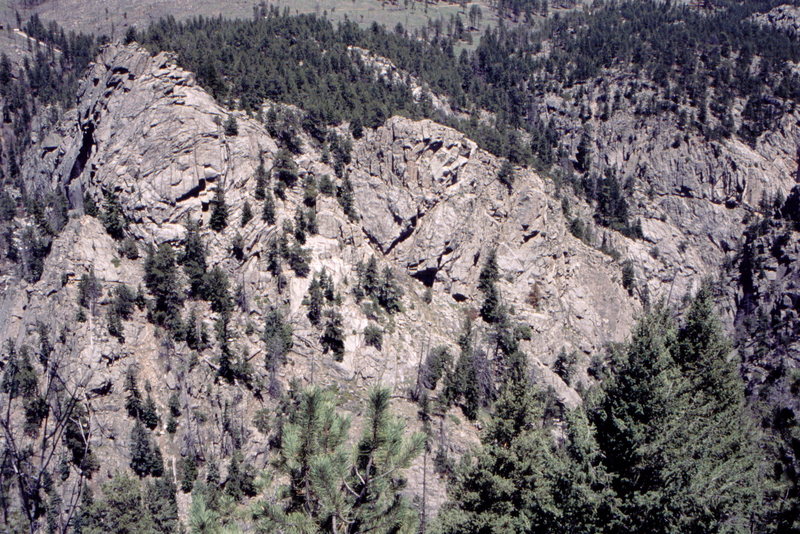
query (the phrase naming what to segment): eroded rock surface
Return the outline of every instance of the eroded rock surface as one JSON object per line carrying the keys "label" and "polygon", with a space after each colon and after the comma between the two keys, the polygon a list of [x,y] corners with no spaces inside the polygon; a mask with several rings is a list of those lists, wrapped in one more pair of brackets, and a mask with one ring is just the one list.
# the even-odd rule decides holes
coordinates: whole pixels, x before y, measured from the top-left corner
{"label": "eroded rock surface", "polygon": [[[632,211],[641,218],[645,240],[631,240],[609,230],[608,241],[622,255],[616,260],[571,235],[554,180],[519,167],[511,189],[497,180],[500,161],[459,132],[432,122],[395,117],[355,142],[349,172],[358,217],[348,218],[335,198],[319,195],[315,206],[319,233],[308,238],[311,272],[326,269],[341,296],[346,349],[341,363],[322,351],[319,328],[310,323],[304,301],[311,277],[299,278],[284,264],[285,285],[269,271],[268,247],[303,203],[302,186],[289,190],[285,200],[276,199],[277,225],[265,224],[254,194],[256,169],[261,159],[269,170],[279,148],[261,123],[237,112],[238,136],[226,136],[223,125],[231,113],[217,104],[167,53],[152,57],[136,46],[105,48],[82,86],[76,110],[34,148],[22,171],[27,181],[45,191],[60,183],[68,190],[74,216],[54,242],[41,281],[30,285],[9,275],[0,304],[0,339],[35,345],[37,323],[45,324],[55,348],[69,366],[71,380],[94,393],[87,399],[98,430],[94,437],[103,475],[126,469],[130,423],[124,413],[123,377],[131,365],[138,369],[140,383],[149,382],[160,413],[166,414],[169,396],[178,391],[183,414],[176,435],[159,428],[157,438],[168,465],[193,450],[203,459],[225,458],[233,447],[230,420],[236,421],[248,460],[258,467],[266,465],[267,436],[254,428],[255,411],[276,405],[266,393],[271,376],[265,366],[261,334],[265,314],[273,304],[282,308],[294,326],[294,347],[276,379],[285,387],[293,377],[305,383],[335,384],[347,399],[344,408],[356,412],[368,386],[378,382],[391,386],[398,397],[407,397],[417,378],[417,367],[431,347],[446,345],[457,355],[456,342],[466,316],[475,317],[482,300],[476,281],[490,251],[496,250],[500,274],[498,287],[515,320],[531,327],[531,339],[522,342],[537,382],[551,387],[569,407],[581,401],[573,386],[590,381],[585,371],[591,357],[611,342],[623,342],[642,307],[641,296],[622,287],[622,259],[635,259],[638,281],[654,299],[683,294],[710,273],[741,236],[744,217],[766,192],[788,191],[796,170],[797,116],[789,113],[780,128],[760,138],[754,148],[732,139],[711,144],[656,118],[639,121],[628,115],[595,126],[594,139],[599,168],[614,167],[652,188],[636,187]],[[145,248],[163,243],[180,245],[188,218],[200,220],[210,263],[224,269],[239,302],[232,319],[235,352],[250,361],[257,384],[256,391],[218,380],[215,348],[196,353],[149,323],[142,309],[124,324],[125,344],[108,334],[106,316],[111,290],[115,285],[143,286]],[[353,295],[358,263],[373,257],[393,270],[404,292],[402,312],[374,317]],[[99,221],[81,213],[87,195],[102,205],[105,193],[116,194],[140,253],[139,259],[124,258]],[[93,267],[104,292],[86,322],[76,322],[78,280]],[[451,452],[460,453],[476,442],[476,427],[445,415],[442,422]],[[296,157],[300,178],[335,174],[311,140],[304,137],[304,152]],[[570,386],[551,370],[560,350],[579,352],[579,376]],[[230,212],[227,229],[217,233],[208,229],[212,197],[222,187]],[[444,499],[444,487],[428,463],[428,501],[434,509]],[[214,316],[206,302],[185,300],[184,313],[194,309],[212,333]],[[382,350],[365,345],[363,330],[374,321],[385,331]],[[476,322],[479,349],[496,358],[489,324]],[[566,116],[560,127],[577,145],[579,132],[570,128],[569,107],[552,101],[552,113]],[[418,425],[416,404],[400,400],[396,405],[411,426]],[[411,472],[411,491],[421,491],[422,461]],[[242,227],[239,220],[246,200],[256,215]],[[234,257],[231,244],[241,235],[242,259]]]}

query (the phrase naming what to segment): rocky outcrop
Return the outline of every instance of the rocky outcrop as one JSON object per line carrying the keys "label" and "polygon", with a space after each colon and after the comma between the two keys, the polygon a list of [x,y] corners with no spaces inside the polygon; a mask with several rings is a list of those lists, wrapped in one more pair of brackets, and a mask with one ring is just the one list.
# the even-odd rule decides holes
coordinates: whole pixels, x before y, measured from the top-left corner
{"label": "rocky outcrop", "polygon": [[[558,134],[560,148],[574,162],[581,139],[587,136],[591,163],[588,175],[601,176],[613,170],[621,184],[628,184],[626,197],[632,220],[641,219],[644,240],[631,240],[596,226],[595,235],[607,234],[608,240],[622,255],[635,261],[638,285],[646,287],[651,299],[679,297],[692,292],[703,277],[719,276],[719,266],[737,248],[749,219],[778,196],[786,196],[796,181],[800,138],[800,114],[795,110],[787,113],[751,145],[736,136],[709,138],[680,118],[697,112],[664,100],[658,87],[629,75],[611,72],[603,78],[567,91],[565,97],[546,96],[539,109],[544,122],[551,121]],[[745,103],[736,101],[729,104],[738,112]],[[660,105],[674,107],[670,112],[658,109]]]}
{"label": "rocky outcrop", "polygon": [[362,62],[374,72],[375,76],[394,84],[402,84],[408,88],[417,104],[426,100],[435,111],[447,115],[453,115],[454,111],[450,104],[449,99],[432,91],[429,86],[410,73],[397,67],[392,61],[385,57],[375,54],[369,50],[354,46],[349,46],[348,50],[359,57]]}
{"label": "rocky outcrop", "polygon": [[[268,437],[252,421],[258,410],[276,408],[267,392],[276,382],[284,386],[293,378],[305,383],[335,384],[348,400],[344,408],[355,412],[366,387],[380,381],[404,399],[415,384],[419,365],[431,348],[444,344],[457,353],[456,340],[466,317],[476,317],[482,300],[476,281],[489,253],[495,250],[500,271],[499,291],[515,320],[531,328],[531,338],[522,342],[537,383],[550,386],[567,406],[581,402],[575,387],[592,382],[585,371],[590,359],[609,343],[624,341],[645,299],[679,299],[736,251],[749,215],[760,211],[761,200],[789,190],[797,173],[798,116],[791,112],[752,146],[733,138],[709,141],[658,114],[644,115],[623,110],[604,120],[591,114],[585,129],[568,101],[548,98],[545,102],[565,145],[573,151],[586,130],[591,133],[592,173],[614,168],[623,181],[634,180],[628,201],[634,216],[642,220],[643,240],[595,226],[595,247],[604,234],[605,253],[573,236],[568,225],[577,216],[591,223],[591,209],[585,202],[565,194],[563,181],[517,166],[511,187],[497,180],[501,162],[463,134],[433,122],[395,117],[355,141],[348,172],[357,216],[347,217],[336,198],[320,195],[315,202],[318,233],[306,241],[311,271],[326,270],[340,297],[346,348],[341,362],[322,351],[320,332],[307,318],[308,277],[296,277],[286,265],[277,277],[268,260],[270,246],[305,203],[299,185],[276,201],[277,225],[264,223],[254,192],[256,167],[270,169],[279,147],[260,122],[221,107],[167,53],[152,57],[136,46],[104,48],[81,88],[76,109],[34,147],[21,172],[33,191],[67,190],[73,217],[54,241],[41,280],[31,285],[7,275],[0,304],[0,339],[34,346],[39,342],[38,325],[43,324],[75,387],[83,390],[98,433],[93,435],[102,473],[126,469],[129,422],[124,411],[123,376],[133,366],[164,414],[169,397],[179,395],[183,415],[175,435],[159,427],[157,439],[169,463],[191,452],[204,459],[228,457],[232,446],[231,419],[248,458],[257,468],[267,464]],[[180,245],[188,218],[200,220],[210,264],[223,268],[239,301],[231,322],[236,355],[249,362],[255,378],[250,388],[218,380],[216,349],[194,351],[149,323],[145,309],[124,322],[124,344],[109,334],[106,322],[112,287],[143,286],[145,248],[163,243]],[[392,315],[376,313],[353,296],[360,263],[372,257],[393,271],[404,291],[402,311]],[[263,318],[272,305],[282,308],[294,327],[294,346],[285,365],[273,376],[264,365]],[[117,198],[141,257],[125,257],[97,219],[82,214],[85,197],[103,206],[107,193]],[[336,175],[313,140],[303,137],[303,153],[295,156],[300,180]],[[439,438],[457,455],[475,442],[477,428],[444,414]],[[104,292],[85,322],[76,322],[79,279],[92,268],[101,282]],[[415,492],[426,478],[428,501],[434,509],[444,498],[444,484],[418,463],[409,474]],[[216,233],[207,227],[216,190],[222,189],[230,211],[228,228]],[[551,368],[560,351],[578,352],[578,376],[568,385]],[[477,345],[490,361],[498,357],[492,326],[476,321]],[[186,300],[182,308],[203,318],[209,331],[216,316],[206,302]],[[385,332],[381,350],[365,344],[363,330],[374,322]],[[622,260],[632,259],[640,293],[623,287]],[[417,406],[399,399],[398,408],[412,426],[417,424]],[[790,286],[763,290],[781,293],[786,313],[796,304]],[[244,202],[251,204],[256,217],[240,225]],[[227,136],[223,125],[233,114],[239,134]],[[780,279],[794,279],[779,260]],[[239,258],[231,252],[235,241],[242,245]],[[573,199],[567,215],[564,197]]]}
{"label": "rocky outcrop", "polygon": [[[355,143],[349,168],[358,218],[347,218],[335,198],[319,196],[315,204],[319,233],[308,238],[311,272],[325,269],[334,281],[344,321],[345,353],[341,363],[322,351],[319,328],[310,324],[304,299],[310,282],[285,268],[281,281],[270,272],[266,250],[303,203],[301,187],[288,190],[285,200],[277,200],[277,225],[264,223],[254,193],[254,173],[261,159],[269,170],[278,147],[260,123],[238,113],[238,136],[226,135],[222,125],[230,115],[165,53],[152,57],[136,46],[104,48],[81,88],[77,108],[34,148],[22,171],[28,184],[42,191],[64,186],[73,207],[69,223],[54,242],[41,279],[35,285],[13,280],[0,301],[0,339],[37,345],[36,324],[45,324],[57,353],[69,364],[75,384],[92,393],[86,398],[98,431],[93,437],[103,476],[126,468],[130,425],[124,411],[123,377],[130,367],[137,369],[140,384],[148,383],[161,413],[166,415],[168,398],[178,393],[183,413],[176,435],[158,428],[157,439],[169,465],[191,451],[206,459],[227,457],[231,447],[231,420],[237,421],[247,458],[257,467],[266,465],[267,438],[251,423],[257,410],[274,405],[266,393],[272,377],[264,365],[261,335],[264,313],[273,305],[283,308],[294,328],[294,347],[276,379],[285,386],[294,377],[306,383],[335,384],[342,393],[358,400],[368,386],[381,381],[404,398],[416,381],[418,365],[431,347],[454,344],[466,316],[474,316],[482,298],[476,289],[477,276],[490,250],[496,250],[501,273],[499,289],[516,320],[531,327],[533,336],[521,347],[530,354],[536,380],[553,388],[567,406],[581,402],[575,390],[549,369],[559,350],[579,351],[582,367],[609,342],[624,341],[640,305],[621,285],[620,264],[570,235],[560,205],[551,195],[552,184],[528,169],[519,168],[511,190],[497,181],[498,160],[456,131],[428,121],[393,118]],[[149,323],[143,309],[124,322],[124,344],[108,334],[106,315],[114,286],[143,287],[144,251],[150,245],[181,243],[188,218],[201,221],[210,264],[224,269],[240,302],[232,318],[235,353],[250,362],[255,379],[251,389],[218,380],[216,350],[193,351]],[[403,311],[392,316],[370,312],[353,297],[357,265],[372,256],[393,270],[404,291]],[[116,196],[141,254],[136,260],[125,257],[97,219],[81,214],[85,196],[103,205],[106,192]],[[86,322],[76,322],[79,278],[93,268],[102,285],[102,295]],[[296,157],[300,179],[335,175],[311,140],[304,137],[304,152]],[[459,454],[475,442],[475,427],[444,418],[441,425],[450,449]],[[207,228],[212,196],[221,187],[230,210],[228,228],[218,233]],[[212,333],[214,315],[205,302],[186,300],[183,313],[195,310]],[[381,351],[365,344],[363,330],[374,321],[385,331]],[[444,497],[444,486],[428,472],[428,501],[434,509]],[[495,358],[490,327],[478,322],[480,349]],[[416,426],[416,406],[399,400],[399,410]],[[257,217],[240,226],[240,220],[245,200],[252,205]],[[411,488],[421,488],[422,462],[411,471]],[[244,246],[241,260],[230,252],[238,233]],[[589,380],[584,373],[572,385]]]}
{"label": "rocky outcrop", "polygon": [[542,362],[550,363],[561,348],[581,349],[587,356],[609,341],[621,340],[608,332],[628,331],[636,308],[622,287],[618,264],[569,235],[559,203],[553,201],[542,178],[527,169],[517,169],[512,191],[497,180],[499,162],[462,134],[429,121],[415,122],[396,118],[370,134],[355,149],[351,178],[366,237],[388,258],[439,295],[444,294],[473,307],[480,307],[480,296],[476,291],[477,277],[489,251],[495,248],[504,277],[501,284],[504,298],[535,331],[535,342],[526,348]]}
{"label": "rocky outcrop", "polygon": [[796,6],[785,4],[774,8],[766,13],[760,13],[753,16],[752,20],[757,23],[767,25],[796,34],[800,33],[800,9]]}

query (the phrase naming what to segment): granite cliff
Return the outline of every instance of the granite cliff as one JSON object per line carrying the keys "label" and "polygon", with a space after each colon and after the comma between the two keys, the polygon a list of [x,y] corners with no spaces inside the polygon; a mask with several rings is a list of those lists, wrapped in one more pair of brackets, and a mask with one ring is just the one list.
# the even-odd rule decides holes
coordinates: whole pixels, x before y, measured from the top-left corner
{"label": "granite cliff", "polygon": [[[591,207],[552,177],[516,166],[512,185],[497,180],[503,163],[458,131],[427,120],[393,117],[353,142],[344,182],[318,143],[303,133],[301,153],[294,155],[299,184],[333,180],[336,188],[352,187],[353,209],[348,212],[333,194],[317,194],[310,200],[300,184],[275,200],[275,223],[263,220],[255,193],[259,166],[271,170],[281,149],[262,119],[223,108],[167,53],[152,56],[136,45],[105,47],[82,82],[75,108],[30,149],[20,171],[31,192],[64,194],[69,208],[67,223],[54,239],[39,280],[29,283],[7,263],[0,280],[0,339],[39,348],[46,337],[66,390],[80,398],[87,411],[88,440],[100,464],[94,481],[127,469],[130,423],[125,414],[125,376],[133,370],[162,414],[169,413],[171,400],[177,397],[181,415],[175,432],[167,432],[164,417],[154,433],[169,470],[189,455],[205,461],[226,459],[240,442],[247,461],[258,469],[267,465],[271,428],[254,421],[278,408],[270,393],[294,381],[337,386],[354,414],[369,385],[389,385],[409,426],[420,426],[414,397],[421,363],[434,347],[445,346],[458,353],[456,342],[466,318],[475,319],[473,333],[487,362],[494,362],[499,351],[492,327],[479,319],[479,274],[488,257],[496,251],[501,299],[518,323],[531,328],[521,341],[536,383],[551,387],[558,401],[570,407],[581,403],[580,392],[594,380],[586,368],[607,345],[624,341],[646,303],[683,297],[735,256],[749,221],[764,213],[764,200],[788,194],[796,179],[800,115],[794,110],[752,144],[733,138],[709,142],[699,134],[681,130],[674,119],[622,110],[609,120],[580,117],[568,100],[548,99],[541,113],[554,123],[572,160],[584,131],[591,131],[592,169],[601,173],[613,168],[622,181],[631,181],[629,202],[633,216],[641,220],[642,238],[632,238],[592,223]],[[251,365],[252,385],[220,381],[217,345],[194,350],[149,321],[146,310],[137,308],[123,324],[122,337],[110,335],[106,318],[117,286],[145,287],[145,250],[167,244],[180,251],[190,219],[201,221],[200,234],[207,249],[209,266],[220,266],[236,293],[229,335],[237,357]],[[321,345],[321,329],[309,320],[307,295],[314,273],[323,271],[331,277],[342,319],[345,349],[339,362]],[[384,313],[355,298],[360,272],[371,257],[392,273],[403,293],[400,312]],[[271,250],[303,209],[314,209],[316,230],[304,241],[311,275],[299,276],[285,262],[277,275]],[[293,344],[285,364],[276,370],[266,365],[262,328],[272,307],[280,309],[293,328]],[[476,442],[476,427],[453,408],[436,416],[436,441],[456,457]],[[86,203],[102,205],[115,198],[138,254],[124,254],[98,218],[88,215]],[[428,507],[433,511],[444,500],[444,486],[425,457],[410,470],[410,492],[420,495],[424,481]],[[82,278],[92,271],[103,289],[83,322],[77,321]],[[207,302],[183,296],[182,313],[194,312],[210,332],[217,315]],[[742,300],[771,291],[759,285],[731,298],[730,325],[742,325]],[[222,192],[229,210],[227,227],[218,232],[208,228],[218,192]],[[576,371],[568,382],[555,370],[558,353],[576,353]],[[795,274],[778,256],[765,269],[793,287]],[[577,217],[594,229],[594,239],[577,239],[569,229]],[[379,348],[366,340],[365,329],[376,324],[384,334]],[[647,89],[628,79],[614,81],[620,91],[636,86],[646,100]],[[792,293],[779,287],[782,308],[797,307]],[[255,217],[240,224],[246,204],[254,207]],[[12,223],[21,229],[32,222],[20,217]],[[224,125],[235,117],[236,134]],[[188,495],[179,498],[184,513],[188,506]],[[184,289],[188,283],[182,270],[177,274]]]}

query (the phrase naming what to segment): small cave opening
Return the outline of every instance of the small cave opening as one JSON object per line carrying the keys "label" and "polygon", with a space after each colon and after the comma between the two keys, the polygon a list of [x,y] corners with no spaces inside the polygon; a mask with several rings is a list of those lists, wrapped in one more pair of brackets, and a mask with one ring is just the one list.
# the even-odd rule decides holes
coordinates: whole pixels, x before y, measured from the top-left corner
{"label": "small cave opening", "polygon": [[92,121],[83,126],[83,132],[81,146],[70,173],[70,180],[77,178],[83,171],[90,157],[95,144],[94,135],[95,127]]}
{"label": "small cave opening", "polygon": [[460,293],[455,293],[451,295],[455,301],[460,303],[464,302],[468,300],[468,297]]}
{"label": "small cave opening", "polygon": [[411,274],[412,277],[418,280],[423,283],[426,287],[430,288],[433,286],[438,270],[436,267],[431,267]]}

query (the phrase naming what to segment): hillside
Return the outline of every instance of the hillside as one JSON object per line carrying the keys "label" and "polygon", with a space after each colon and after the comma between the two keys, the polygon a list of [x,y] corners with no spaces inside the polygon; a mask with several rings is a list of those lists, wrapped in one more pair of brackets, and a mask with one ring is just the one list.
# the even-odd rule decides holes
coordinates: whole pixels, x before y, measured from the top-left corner
{"label": "hillside", "polygon": [[[265,10],[259,20],[161,19],[108,43],[31,19],[22,29],[41,44],[15,47],[0,67],[4,111],[0,191],[1,495],[2,520],[10,532],[795,532],[798,528],[797,286],[800,113],[790,84],[797,78],[792,6],[721,4],[716,11],[669,4],[647,13],[632,3],[604,4],[535,21],[505,2],[508,25],[488,31],[473,52],[455,56],[453,38],[417,39],[412,33]],[[672,56],[654,44],[665,35],[688,38],[687,57]],[[584,53],[593,41],[611,43],[602,56]],[[35,8],[45,18],[64,7],[46,1]],[[712,22],[720,25],[719,40],[696,33]],[[648,46],[642,55],[629,48],[637,35]],[[691,62],[693,82],[679,81]],[[613,41],[615,27],[631,31]]]}

